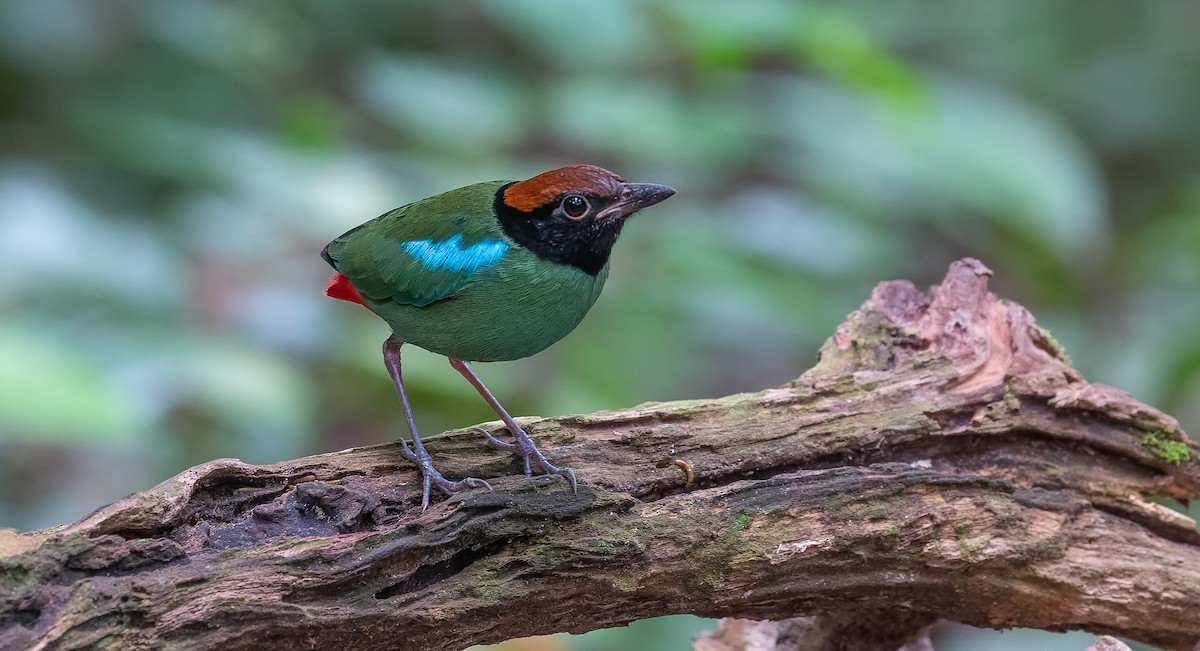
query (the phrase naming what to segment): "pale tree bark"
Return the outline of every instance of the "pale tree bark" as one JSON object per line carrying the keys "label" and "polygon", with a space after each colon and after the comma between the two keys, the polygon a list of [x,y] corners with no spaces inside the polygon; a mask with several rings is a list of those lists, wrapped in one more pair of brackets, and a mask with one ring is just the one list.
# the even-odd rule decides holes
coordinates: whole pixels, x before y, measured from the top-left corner
{"label": "pale tree bark", "polygon": [[[581,632],[671,613],[770,620],[800,617],[808,649],[898,649],[939,618],[980,626],[1076,629],[1125,636],[1172,649],[1194,649],[1200,639],[1200,536],[1192,519],[1146,498],[1183,501],[1200,495],[1199,451],[1172,418],[1118,390],[1084,381],[1026,309],[989,294],[984,265],[968,259],[953,264],[945,280],[925,294],[906,281],[884,282],[823,346],[817,365],[784,387],[717,399],[640,405],[625,410],[523,422],[552,459],[574,467],[581,481],[577,496],[560,479],[525,479],[510,455],[489,450],[467,429],[432,438],[428,445],[446,475],[486,477],[496,490],[467,490],[421,511],[417,475],[390,444],[259,466],[218,459],[101,509],[80,522],[33,533],[0,532],[0,649],[448,649],[555,631]],[[677,459],[695,474],[689,486]]]}

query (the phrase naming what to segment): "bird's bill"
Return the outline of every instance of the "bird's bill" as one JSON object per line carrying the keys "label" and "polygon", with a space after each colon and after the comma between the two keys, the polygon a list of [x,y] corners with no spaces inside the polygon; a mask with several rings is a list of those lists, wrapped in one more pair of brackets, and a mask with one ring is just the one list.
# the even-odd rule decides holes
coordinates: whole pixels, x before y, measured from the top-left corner
{"label": "bird's bill", "polygon": [[622,183],[622,193],[620,198],[597,216],[601,218],[622,218],[627,217],[637,211],[654,205],[663,201],[676,193],[675,189],[665,185],[644,183]]}

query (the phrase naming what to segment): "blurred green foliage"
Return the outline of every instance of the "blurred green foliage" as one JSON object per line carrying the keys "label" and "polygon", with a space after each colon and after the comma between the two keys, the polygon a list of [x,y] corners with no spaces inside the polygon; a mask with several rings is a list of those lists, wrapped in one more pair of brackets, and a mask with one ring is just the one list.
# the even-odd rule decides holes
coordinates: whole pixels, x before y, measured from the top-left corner
{"label": "blurred green foliage", "polygon": [[[391,439],[402,422],[378,354],[386,327],[366,312],[320,296],[328,270],[316,254],[329,238],[396,205],[477,180],[516,178],[575,161],[602,164],[631,179],[672,184],[680,195],[634,222],[617,248],[609,289],[583,325],[559,345],[525,362],[483,366],[480,372],[514,413],[549,415],[764,388],[789,380],[809,365],[819,344],[879,280],[902,277],[933,284],[955,257],[974,255],[996,270],[995,290],[1026,305],[1056,334],[1087,378],[1117,385],[1179,417],[1185,430],[1200,431],[1200,72],[1200,5],[1181,1],[1086,4],[1057,0],[856,2],[583,0],[458,2],[279,0],[275,2],[7,0],[0,9],[0,405],[0,526],[35,528],[63,522],[210,458],[230,455],[258,463]],[[487,408],[438,357],[413,350],[405,360],[420,425],[429,433],[493,418]]]}

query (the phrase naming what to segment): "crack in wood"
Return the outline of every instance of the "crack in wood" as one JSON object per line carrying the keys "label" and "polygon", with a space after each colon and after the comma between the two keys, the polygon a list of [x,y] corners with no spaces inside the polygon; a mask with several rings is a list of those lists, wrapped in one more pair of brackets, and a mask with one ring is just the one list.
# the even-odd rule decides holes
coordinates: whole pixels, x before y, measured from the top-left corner
{"label": "crack in wood", "polygon": [[495,554],[504,547],[505,541],[498,540],[478,549],[470,548],[459,551],[446,560],[421,566],[404,580],[387,586],[373,594],[375,598],[382,600],[419,591],[439,582],[447,580],[465,570],[479,560]]}

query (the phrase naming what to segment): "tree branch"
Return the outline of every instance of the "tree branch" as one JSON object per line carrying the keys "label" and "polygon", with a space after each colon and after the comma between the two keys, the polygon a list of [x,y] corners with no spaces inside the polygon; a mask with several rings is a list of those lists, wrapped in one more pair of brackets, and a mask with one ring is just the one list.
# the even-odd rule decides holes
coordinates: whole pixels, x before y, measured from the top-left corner
{"label": "tree branch", "polygon": [[[446,475],[487,477],[496,490],[469,490],[419,510],[419,479],[391,444],[257,466],[226,459],[208,462],[69,525],[32,533],[0,532],[0,649],[258,649],[265,648],[448,649],[555,631],[581,632],[671,613],[777,620],[808,614],[845,639],[848,620],[874,621],[869,638],[829,640],[808,648],[892,648],[938,617],[985,627],[1079,628],[1135,638],[1170,649],[1193,649],[1200,637],[1200,536],[1192,519],[1144,498],[1195,499],[1200,493],[1199,451],[1173,419],[1115,389],[1085,382],[1023,307],[997,300],[985,287],[990,272],[974,259],[953,263],[943,284],[924,294],[906,281],[884,282],[823,346],[816,366],[785,387],[716,399],[640,405],[631,409],[523,422],[554,459],[576,468],[581,482],[577,496],[561,480],[524,479],[512,457],[486,449],[475,432],[459,430],[427,442]],[[696,482],[689,487],[675,458],[690,464]]]}

